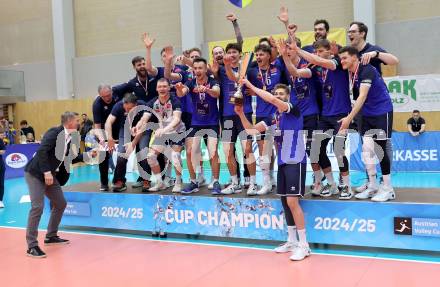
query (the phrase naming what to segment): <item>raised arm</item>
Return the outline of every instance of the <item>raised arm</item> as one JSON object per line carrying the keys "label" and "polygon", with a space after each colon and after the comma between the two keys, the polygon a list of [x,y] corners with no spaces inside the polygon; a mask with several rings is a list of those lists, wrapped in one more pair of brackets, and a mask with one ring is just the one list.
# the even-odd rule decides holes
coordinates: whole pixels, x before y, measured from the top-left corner
{"label": "raised arm", "polygon": [[243,39],[239,25],[237,19],[236,15],[234,13],[230,13],[226,16],[227,20],[228,20],[232,22],[234,30],[236,37],[237,42],[242,48],[243,43]]}
{"label": "raised arm", "polygon": [[361,60],[362,64],[365,65],[370,63],[371,59],[376,58],[377,58],[387,65],[395,65],[399,64],[399,59],[391,53],[383,52],[379,50],[375,51],[373,51],[365,53],[362,55]]}
{"label": "raised arm", "polygon": [[234,73],[234,72],[232,69],[231,63],[231,59],[230,56],[226,55],[225,55],[223,59],[225,70],[227,76],[229,80],[236,82],[238,82],[239,78],[238,79],[238,74]]}
{"label": "raised arm", "polygon": [[182,81],[182,76],[181,74],[172,72],[173,62],[174,57],[173,48],[172,46],[168,46],[164,48],[165,58],[164,77],[169,80],[172,81]]}
{"label": "raised arm", "polygon": [[276,106],[279,112],[284,112],[288,110],[289,108],[289,104],[279,99],[274,96],[269,92],[258,88],[253,85],[246,79],[241,79],[240,82],[243,85],[245,85],[258,96],[264,100],[264,101]]}
{"label": "raised arm", "polygon": [[295,49],[295,50],[298,54],[300,57],[313,64],[325,68],[332,70],[334,70],[337,68],[336,64],[333,60],[320,57],[318,55],[312,54],[306,51],[299,48],[294,43]]}
{"label": "raised arm", "polygon": [[155,39],[150,38],[149,34],[145,32],[142,35],[142,39],[144,43],[146,50],[146,55],[145,62],[147,71],[149,75],[155,77],[158,73],[158,69],[152,65],[151,56],[151,48],[155,41]]}
{"label": "raised arm", "polygon": [[[280,39],[277,44],[279,53],[280,53],[286,66],[287,70],[288,70],[290,75],[295,78],[299,77],[300,78],[311,78],[312,74],[309,68],[301,69],[297,69],[293,63],[292,62],[288,55],[287,49],[287,45],[284,39]],[[295,53],[294,49],[290,52]]]}
{"label": "raised arm", "polygon": [[255,125],[252,124],[246,117],[243,110],[243,106],[239,105],[235,105],[234,108],[235,113],[239,116],[241,122],[246,131],[247,134],[252,135],[257,135],[266,131],[267,129],[267,125],[266,125],[261,122],[260,122]]}

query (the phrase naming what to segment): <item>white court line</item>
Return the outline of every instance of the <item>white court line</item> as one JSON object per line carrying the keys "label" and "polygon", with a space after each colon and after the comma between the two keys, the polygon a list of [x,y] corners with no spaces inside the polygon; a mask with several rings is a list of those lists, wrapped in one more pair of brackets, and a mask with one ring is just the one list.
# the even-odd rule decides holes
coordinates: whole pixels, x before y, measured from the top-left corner
{"label": "white court line", "polygon": [[[265,251],[275,254],[273,250],[265,248],[259,247],[238,246],[230,245],[217,244],[213,243],[193,242],[180,241],[177,239],[166,240],[162,240],[150,238],[144,238],[132,237],[120,235],[96,234],[92,233],[76,231],[68,231],[62,230],[59,232],[64,233],[82,235],[116,238],[128,239],[154,242],[182,244],[193,245],[209,246],[214,247],[220,247],[242,249],[254,250]],[[312,254],[317,255],[354,258],[368,259],[372,259],[388,261],[407,262],[416,263],[431,264],[435,264],[440,265],[440,262],[437,262],[407,259],[402,259],[383,257],[378,256],[360,255],[352,255],[324,252],[326,253],[317,252],[312,250]],[[4,226],[0,225],[0,228],[11,229],[17,229],[24,230],[27,228],[21,227]],[[39,231],[46,231],[46,229],[39,229]]]}

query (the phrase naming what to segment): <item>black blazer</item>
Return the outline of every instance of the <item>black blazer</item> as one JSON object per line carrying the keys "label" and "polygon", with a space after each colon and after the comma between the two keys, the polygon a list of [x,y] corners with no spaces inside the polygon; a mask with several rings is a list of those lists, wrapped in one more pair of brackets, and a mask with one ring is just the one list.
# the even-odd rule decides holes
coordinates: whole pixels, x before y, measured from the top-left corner
{"label": "black blazer", "polygon": [[68,145],[66,151],[66,156],[63,155],[65,148],[65,132],[63,126],[58,126],[50,129],[46,132],[41,142],[40,146],[35,155],[28,163],[25,168],[25,171],[31,174],[44,182],[44,172],[50,171],[55,178],[56,178],[60,185],[65,185],[69,178],[70,170],[70,164],[82,161],[82,155],[79,154],[80,138],[78,133],[71,134],[71,140]]}

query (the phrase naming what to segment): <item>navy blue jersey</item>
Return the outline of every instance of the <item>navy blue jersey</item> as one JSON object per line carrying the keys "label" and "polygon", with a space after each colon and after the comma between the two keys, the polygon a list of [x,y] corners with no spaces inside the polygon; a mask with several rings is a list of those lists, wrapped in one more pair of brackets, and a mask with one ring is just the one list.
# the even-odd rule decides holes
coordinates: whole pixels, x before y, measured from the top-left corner
{"label": "navy blue jersey", "polygon": [[158,74],[154,77],[147,75],[147,80],[144,82],[140,80],[137,76],[127,82],[113,87],[113,95],[122,101],[123,96],[127,93],[134,93],[138,99],[147,102],[153,98],[159,96],[156,89],[157,85],[157,80],[164,77],[163,69],[158,69]]}
{"label": "navy blue jersey", "polygon": [[[116,117],[116,122],[119,123],[119,127],[123,129],[127,118],[128,113],[124,110],[123,105],[123,101],[119,101],[119,102],[115,104],[111,112],[112,115]],[[132,122],[131,127],[135,126],[142,116],[144,112],[144,110],[140,110],[139,112],[135,114],[132,111],[130,114],[130,119],[132,119]],[[137,106],[145,106],[148,104],[142,100],[138,100],[137,102]]]}
{"label": "navy blue jersey", "polygon": [[303,130],[303,119],[299,107],[289,102],[289,109],[282,113],[276,111],[270,122],[265,122],[268,127],[270,127],[270,131],[274,134],[277,147],[277,157],[278,165],[300,163],[306,163],[305,150],[305,144],[304,135],[301,131]]}
{"label": "navy blue jersey", "polygon": [[[247,73],[247,77],[250,82],[258,88],[268,90],[266,91],[271,92],[277,84],[281,83],[288,84],[285,80],[285,72],[281,66],[279,65],[270,64],[269,70],[261,70],[258,66],[248,69]],[[276,112],[276,107],[271,104],[266,102],[259,97],[257,97],[256,117],[266,117],[271,116]]]}
{"label": "navy blue jersey", "polygon": [[[93,104],[92,108],[93,114],[93,119],[95,124],[100,124],[102,129],[106,128],[105,127],[105,123],[113,108],[117,102],[117,98],[113,98],[111,102],[108,104],[103,101],[101,97],[98,96],[94,101]],[[119,124],[114,124],[112,128],[112,133],[113,135],[117,135],[119,131]]]}
{"label": "navy blue jersey", "polygon": [[315,53],[315,49],[313,45],[314,44],[310,44],[310,45],[303,46],[302,49],[303,50],[310,53],[314,54]]}
{"label": "navy blue jersey", "polygon": [[[388,53],[384,49],[378,46],[370,44],[371,43],[366,43],[365,47],[359,52],[359,56],[361,56],[365,53],[375,51],[383,52],[384,53]],[[382,75],[381,64],[385,64],[383,61],[378,58],[373,58],[370,60],[370,64],[376,68],[380,75]]]}
{"label": "navy blue jersey", "polygon": [[354,76],[355,81],[354,82],[353,93],[356,99],[359,93],[359,89],[361,84],[365,84],[370,85],[366,100],[362,108],[362,116],[371,116],[382,115],[389,112],[393,111],[392,102],[386,85],[383,79],[377,70],[370,64],[367,65],[360,65],[359,68],[358,74]]}
{"label": "navy blue jersey", "polygon": [[[212,97],[207,93],[198,93],[194,91],[197,86],[196,77],[185,84],[188,87],[189,91],[188,95],[192,105],[192,119],[191,126],[198,126],[219,125],[219,112],[217,102],[217,98]],[[211,76],[208,77],[208,82],[203,85],[207,87],[211,88],[215,86],[219,86],[217,81]]]}
{"label": "navy blue jersey", "polygon": [[[238,86],[235,81],[231,81],[226,74],[226,70],[224,66],[220,66],[219,72],[219,76],[221,91],[221,104],[222,102],[221,108],[223,116],[233,116],[237,114],[234,111],[234,105],[229,102],[231,97],[234,96]],[[247,97],[243,91],[244,101],[243,105],[244,109],[244,113],[252,113],[252,107],[251,105],[252,99],[249,95]],[[234,72],[238,72],[239,68],[232,68]]]}
{"label": "navy blue jersey", "polygon": [[334,58],[333,60],[336,66],[335,70],[326,69],[319,66],[313,66],[312,71],[319,80],[322,86],[321,90],[322,112],[322,116],[334,116],[348,114],[351,110],[351,102],[349,92],[349,81],[348,72],[342,68],[339,58]]}
{"label": "navy blue jersey", "polygon": [[[319,114],[319,108],[317,100],[318,94],[317,95],[316,83],[314,78],[302,78],[289,76],[289,82],[291,90],[290,97],[290,102],[294,105],[299,106],[302,116],[306,116],[315,114]],[[308,62],[302,59],[301,59],[297,67],[299,69],[308,68]]]}

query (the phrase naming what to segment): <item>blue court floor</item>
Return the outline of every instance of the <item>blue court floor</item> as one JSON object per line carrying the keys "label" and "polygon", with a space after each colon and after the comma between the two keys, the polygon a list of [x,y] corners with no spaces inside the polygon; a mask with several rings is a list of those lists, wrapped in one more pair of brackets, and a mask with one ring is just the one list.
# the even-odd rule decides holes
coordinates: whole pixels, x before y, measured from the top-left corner
{"label": "blue court floor", "polygon": [[[5,186],[6,191],[4,201],[6,208],[0,210],[0,227],[19,228],[25,228],[30,204],[26,197],[28,193],[27,187],[24,178],[6,179]],[[414,252],[399,250],[378,250],[354,248],[330,246],[315,246],[312,251],[316,253],[343,256],[366,257],[382,258],[393,260],[402,260],[432,262],[440,262],[440,254],[429,252]],[[413,173],[404,173],[392,174],[392,182],[395,187],[416,188],[439,188],[440,193],[440,173]],[[245,248],[271,249],[275,246],[266,244],[254,243],[233,243],[225,241],[216,241],[193,239],[167,238],[169,239],[151,239],[154,240],[163,240],[225,246],[237,246]],[[96,181],[99,177],[99,171],[97,166],[83,166],[75,168],[68,184],[75,184],[85,182]],[[352,185],[355,186],[362,184],[366,175],[361,172],[351,172]],[[132,237],[145,237],[145,236],[104,232],[92,232],[77,230],[77,232],[84,233],[97,233],[105,235]],[[229,174],[226,169],[222,169],[220,179],[221,183],[226,183],[229,178]],[[128,182],[133,181],[137,178],[137,174],[130,172],[127,176]],[[308,185],[312,183],[311,173],[308,173],[306,182]],[[210,175],[209,168],[205,168],[205,176],[209,181]],[[184,180],[187,180],[188,176],[187,172],[184,172]],[[257,182],[261,182],[261,178],[257,174]],[[25,241],[23,237],[23,246],[25,246]],[[46,226],[40,226],[43,230]]]}

